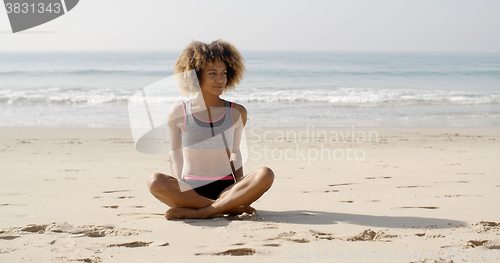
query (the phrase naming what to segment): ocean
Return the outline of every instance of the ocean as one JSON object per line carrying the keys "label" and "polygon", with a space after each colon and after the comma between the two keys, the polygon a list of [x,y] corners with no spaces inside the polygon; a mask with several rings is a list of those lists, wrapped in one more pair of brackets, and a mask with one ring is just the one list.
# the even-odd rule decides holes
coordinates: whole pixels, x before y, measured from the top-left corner
{"label": "ocean", "polygon": [[[276,51],[241,51],[246,61],[247,72],[244,79],[236,89],[225,93],[222,98],[245,105],[248,112],[248,127],[292,126],[379,126],[500,127],[500,54],[490,53],[416,53],[392,52]],[[144,87],[173,75],[173,65],[181,51],[107,52],[87,52],[0,52],[0,127],[46,127],[129,128],[128,107],[130,98]],[[186,99],[176,92],[170,92],[167,97],[153,101],[158,104],[169,105]]]}

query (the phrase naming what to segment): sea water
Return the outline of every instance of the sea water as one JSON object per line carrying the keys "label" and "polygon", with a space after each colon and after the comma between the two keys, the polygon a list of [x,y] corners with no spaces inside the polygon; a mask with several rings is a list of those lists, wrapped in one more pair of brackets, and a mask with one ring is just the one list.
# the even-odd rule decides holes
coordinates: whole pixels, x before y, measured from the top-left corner
{"label": "sea water", "polygon": [[[246,75],[236,89],[226,92],[222,98],[244,105],[248,112],[247,126],[253,127],[276,126],[393,126],[500,127],[500,53],[428,53],[372,52],[296,51],[242,51],[246,64]],[[0,52],[0,127],[129,127],[128,110],[127,106],[132,95],[150,84],[173,75],[173,66],[181,51],[88,52]],[[170,105],[185,99],[177,91],[171,90],[167,97],[158,98],[154,103]]]}

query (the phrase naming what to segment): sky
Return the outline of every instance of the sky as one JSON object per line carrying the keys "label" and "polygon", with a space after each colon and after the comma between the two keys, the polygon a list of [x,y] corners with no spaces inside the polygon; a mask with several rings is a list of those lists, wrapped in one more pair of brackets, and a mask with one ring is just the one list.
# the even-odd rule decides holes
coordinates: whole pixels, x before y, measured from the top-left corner
{"label": "sky", "polygon": [[13,34],[11,30],[5,7],[0,6],[0,51],[17,50],[27,51],[106,50],[116,51],[127,50],[182,50],[192,39],[206,42],[221,39],[231,42],[241,50],[300,50],[434,52],[500,52],[500,0],[492,0],[313,0],[303,1],[285,0],[268,1],[208,0],[81,0],[73,10],[54,20],[29,30]]}

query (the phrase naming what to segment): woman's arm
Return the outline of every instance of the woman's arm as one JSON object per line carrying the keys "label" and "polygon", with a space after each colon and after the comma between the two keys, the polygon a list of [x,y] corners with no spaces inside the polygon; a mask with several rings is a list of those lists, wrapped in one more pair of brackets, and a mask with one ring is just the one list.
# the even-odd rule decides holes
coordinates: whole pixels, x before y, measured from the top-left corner
{"label": "woman's arm", "polygon": [[230,162],[232,167],[236,182],[238,182],[244,178],[243,168],[242,157],[240,149],[241,139],[243,130],[247,120],[247,112],[245,108],[241,105],[234,103],[232,111],[232,115],[233,121],[235,128],[234,134],[233,145]]}
{"label": "woman's arm", "polygon": [[183,157],[182,144],[181,129],[184,123],[184,114],[183,107],[182,103],[174,106],[169,112],[167,118],[170,134],[171,143],[171,147],[169,150],[171,174],[173,176],[180,180],[182,179]]}

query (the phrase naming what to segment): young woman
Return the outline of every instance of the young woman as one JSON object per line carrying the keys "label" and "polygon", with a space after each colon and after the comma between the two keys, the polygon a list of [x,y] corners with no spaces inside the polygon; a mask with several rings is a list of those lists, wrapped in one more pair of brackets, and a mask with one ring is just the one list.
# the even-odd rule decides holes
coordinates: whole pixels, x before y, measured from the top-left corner
{"label": "young woman", "polygon": [[156,173],[149,178],[148,185],[151,192],[157,199],[171,207],[166,213],[166,219],[187,218],[208,218],[217,214],[225,213],[229,214],[254,213],[255,211],[250,205],[264,194],[272,185],[274,178],[274,172],[269,167],[262,167],[244,176],[240,148],[241,137],[247,118],[247,111],[242,105],[224,100],[220,96],[227,90],[235,88],[242,78],[244,70],[243,58],[234,46],[222,40],[218,40],[208,44],[194,41],[185,49],[174,66],[176,74],[195,70],[199,85],[181,85],[181,94],[197,93],[195,98],[175,105],[168,113],[168,125],[170,130],[171,144],[170,157],[171,175]]}

